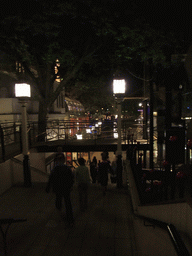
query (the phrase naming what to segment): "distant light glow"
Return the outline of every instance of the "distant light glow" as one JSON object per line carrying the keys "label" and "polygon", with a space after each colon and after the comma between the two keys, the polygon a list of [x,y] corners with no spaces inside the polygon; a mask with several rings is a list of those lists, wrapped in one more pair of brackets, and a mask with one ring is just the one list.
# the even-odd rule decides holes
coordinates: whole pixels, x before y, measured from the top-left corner
{"label": "distant light glow", "polygon": [[115,139],[118,138],[118,133],[114,133],[114,137]]}
{"label": "distant light glow", "polygon": [[82,140],[82,134],[76,134],[77,140]]}
{"label": "distant light glow", "polygon": [[157,116],[159,114],[157,112],[153,112],[153,116]]}

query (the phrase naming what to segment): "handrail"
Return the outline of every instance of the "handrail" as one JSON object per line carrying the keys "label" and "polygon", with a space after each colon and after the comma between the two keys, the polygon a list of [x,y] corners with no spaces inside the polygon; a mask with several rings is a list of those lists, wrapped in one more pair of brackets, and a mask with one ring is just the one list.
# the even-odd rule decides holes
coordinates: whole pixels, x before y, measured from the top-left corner
{"label": "handrail", "polygon": [[[167,231],[169,234],[178,256],[190,256],[190,254],[183,241],[179,233],[176,228],[173,224],[169,224],[165,222],[161,221],[151,218],[140,215],[134,213],[135,216],[139,218],[149,222]],[[145,221],[144,224],[145,226]]]}
{"label": "handrail", "polygon": [[[0,230],[2,234],[4,247],[4,254],[7,255],[7,241],[6,241],[8,230],[12,223],[15,223],[27,221],[27,219],[21,219],[7,218],[4,218],[0,219]],[[7,225],[6,229],[4,230],[3,231],[2,225]]]}
{"label": "handrail", "polygon": [[[76,160],[72,160],[72,164],[67,166],[71,167],[69,168],[73,168],[75,169],[78,168],[73,165],[74,162],[78,167],[78,163],[77,165]],[[55,158],[53,158],[47,162],[46,165],[46,169],[47,171],[47,166],[51,165],[55,160]]]}
{"label": "handrail", "polygon": [[[47,173],[40,170],[32,166],[30,166],[30,169],[39,174],[47,177],[49,176]],[[20,164],[21,165],[24,163],[22,161],[13,157],[12,159],[11,157],[12,162],[13,160],[14,162]]]}

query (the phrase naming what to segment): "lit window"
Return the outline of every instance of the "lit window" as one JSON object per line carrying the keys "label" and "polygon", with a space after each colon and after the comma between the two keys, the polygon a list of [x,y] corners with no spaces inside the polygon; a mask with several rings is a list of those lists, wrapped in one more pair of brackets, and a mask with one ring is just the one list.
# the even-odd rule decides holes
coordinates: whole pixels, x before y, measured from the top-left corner
{"label": "lit window", "polygon": [[55,81],[58,82],[62,81],[61,80],[59,75],[57,75],[59,70],[58,71],[58,67],[60,67],[60,64],[59,59],[56,59],[56,61],[54,69],[56,77]]}

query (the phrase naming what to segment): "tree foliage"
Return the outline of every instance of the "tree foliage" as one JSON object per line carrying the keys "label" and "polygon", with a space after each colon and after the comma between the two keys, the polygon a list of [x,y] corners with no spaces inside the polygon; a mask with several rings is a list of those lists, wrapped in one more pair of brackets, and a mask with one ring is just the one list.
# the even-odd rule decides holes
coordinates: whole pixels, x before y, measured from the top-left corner
{"label": "tree foliage", "polygon": [[[118,66],[124,70],[133,64],[135,60],[141,62],[151,57],[156,62],[160,62],[165,61],[165,53],[163,50],[168,41],[166,35],[156,31],[146,24],[137,21],[133,18],[128,20],[125,12],[123,17],[118,14],[122,12],[122,6],[118,5],[118,1],[68,0],[64,1],[40,0],[32,0],[30,1],[21,1],[20,4],[12,3],[11,11],[1,10],[1,19],[0,49],[12,56],[12,58],[22,63],[25,70],[26,79],[28,78],[37,93],[40,104],[39,119],[40,123],[45,122],[47,112],[65,86],[67,92],[86,103],[87,101],[87,106],[95,105],[96,108],[101,107],[103,102],[112,102],[111,97],[108,97],[109,93],[108,87],[110,78]],[[58,57],[60,63],[59,74],[62,79],[55,90],[53,87],[55,78],[54,69],[55,62]],[[81,88],[77,86],[81,83]]]}

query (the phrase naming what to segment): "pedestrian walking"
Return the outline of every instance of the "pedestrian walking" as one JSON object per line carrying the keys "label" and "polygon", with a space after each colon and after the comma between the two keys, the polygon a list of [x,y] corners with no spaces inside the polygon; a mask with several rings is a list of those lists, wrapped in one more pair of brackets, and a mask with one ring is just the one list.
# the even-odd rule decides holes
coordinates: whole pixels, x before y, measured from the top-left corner
{"label": "pedestrian walking", "polygon": [[55,155],[54,162],[54,166],[58,165],[57,164],[57,160],[59,156],[64,156],[64,153],[62,151],[62,147],[58,147],[57,149],[57,153]]}
{"label": "pedestrian walking", "polygon": [[110,163],[108,159],[108,152],[105,152],[101,154],[102,156],[102,162],[99,164],[98,169],[99,181],[103,189],[103,195],[105,196],[106,194],[108,182],[108,173],[111,172],[111,167]]}
{"label": "pedestrian walking", "polygon": [[95,165],[96,168],[97,166],[97,160],[96,156],[94,156],[92,161]]}
{"label": "pedestrian walking", "polygon": [[88,187],[90,183],[90,177],[88,168],[85,165],[85,159],[83,158],[79,158],[78,161],[79,165],[76,169],[75,171],[76,181],[78,183],[79,201],[80,209],[81,211],[85,211],[87,209],[88,203]]}
{"label": "pedestrian walking", "polygon": [[55,206],[59,216],[60,221],[63,216],[62,215],[62,201],[64,197],[64,199],[66,211],[66,217],[68,225],[68,226],[72,226],[74,222],[72,207],[70,196],[71,190],[74,182],[74,178],[73,174],[71,170],[68,166],[64,164],[65,162],[65,156],[63,155],[59,155],[56,160],[56,165],[50,174],[46,189],[46,192],[49,193],[51,188],[52,188],[53,193],[55,193]]}
{"label": "pedestrian walking", "polygon": [[90,172],[92,180],[92,183],[96,183],[97,175],[97,162],[96,158],[93,158],[92,162],[90,164]]}

